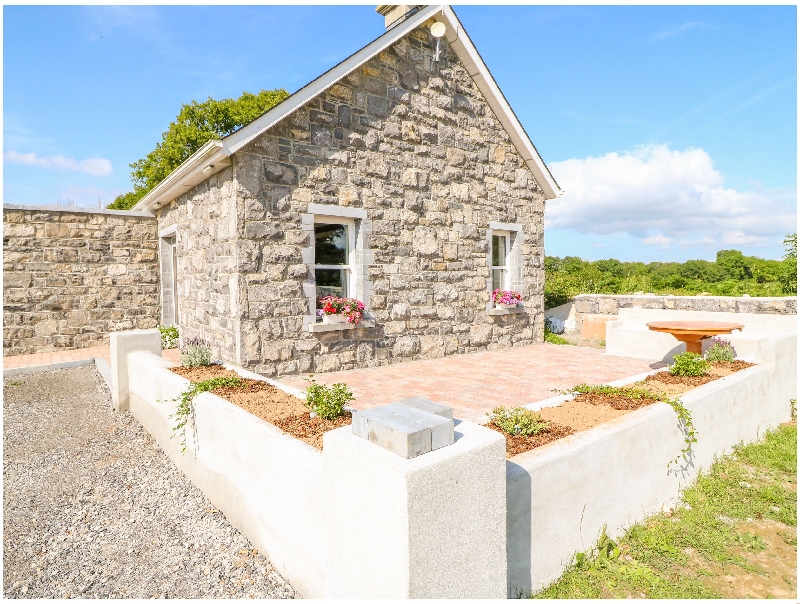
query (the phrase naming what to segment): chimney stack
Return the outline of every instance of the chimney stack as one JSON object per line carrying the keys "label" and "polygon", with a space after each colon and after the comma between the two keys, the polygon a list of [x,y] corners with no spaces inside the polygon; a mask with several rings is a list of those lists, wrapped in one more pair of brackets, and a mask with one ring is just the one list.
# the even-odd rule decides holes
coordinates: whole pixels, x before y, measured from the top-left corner
{"label": "chimney stack", "polygon": [[388,29],[399,20],[412,10],[415,12],[420,9],[423,5],[379,5],[375,10],[385,18],[385,26]]}

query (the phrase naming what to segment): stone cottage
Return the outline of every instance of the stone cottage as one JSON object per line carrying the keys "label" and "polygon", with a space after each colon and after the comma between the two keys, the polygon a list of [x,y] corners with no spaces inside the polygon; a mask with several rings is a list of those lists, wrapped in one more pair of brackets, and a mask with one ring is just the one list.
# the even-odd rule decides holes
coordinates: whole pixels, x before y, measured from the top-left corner
{"label": "stone cottage", "polygon": [[[163,323],[179,323],[183,337],[202,337],[212,344],[214,356],[266,375],[335,371],[530,343],[543,340],[543,224],[545,201],[559,196],[559,189],[450,6],[378,6],[388,31],[248,125],[223,140],[210,140],[133,208],[156,213],[158,221]],[[316,314],[317,297],[331,293],[357,298],[367,305],[367,319],[357,326],[321,324]],[[525,305],[514,309],[495,309],[489,294],[496,286],[521,292]]]}

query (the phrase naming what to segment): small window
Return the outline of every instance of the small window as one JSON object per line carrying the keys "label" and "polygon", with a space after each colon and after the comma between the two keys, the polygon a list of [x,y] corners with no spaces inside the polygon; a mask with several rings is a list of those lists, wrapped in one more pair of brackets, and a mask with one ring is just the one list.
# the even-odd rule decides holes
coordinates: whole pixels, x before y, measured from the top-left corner
{"label": "small window", "polygon": [[492,264],[491,268],[492,290],[501,289],[509,289],[508,282],[508,260],[510,249],[510,233],[498,233],[496,232],[492,234]]}
{"label": "small window", "polygon": [[315,274],[317,307],[321,298],[328,296],[350,297],[351,269],[350,263],[353,249],[353,225],[345,222],[316,222],[314,226],[315,246],[314,270]]}

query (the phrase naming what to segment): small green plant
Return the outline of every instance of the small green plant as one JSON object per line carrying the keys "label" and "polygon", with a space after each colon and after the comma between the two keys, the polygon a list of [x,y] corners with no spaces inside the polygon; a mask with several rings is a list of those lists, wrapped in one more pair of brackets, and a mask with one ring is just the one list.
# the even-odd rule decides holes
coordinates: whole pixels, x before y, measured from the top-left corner
{"label": "small green plant", "polygon": [[209,392],[219,387],[224,387],[239,386],[243,383],[241,378],[230,376],[218,377],[207,380],[201,382],[193,383],[174,400],[179,403],[174,415],[169,418],[175,418],[177,421],[173,429],[173,438],[179,434],[181,438],[182,452],[186,451],[186,443],[185,432],[187,423],[191,420],[193,424],[195,419],[194,412],[194,398],[199,394],[203,392]]}
{"label": "small green plant", "polygon": [[316,383],[311,374],[307,380],[309,383],[306,390],[306,397],[305,404],[315,416],[319,417],[326,420],[332,420],[346,414],[345,406],[351,401],[354,400],[354,396],[348,387],[343,383],[336,383],[331,386]]}
{"label": "small green plant", "polygon": [[710,340],[711,344],[706,353],[706,358],[708,361],[723,362],[733,362],[735,359],[735,351],[730,341],[720,338],[715,337]]}
{"label": "small green plant", "polygon": [[181,364],[186,367],[208,366],[211,362],[211,349],[209,344],[203,340],[198,338],[193,338],[186,341],[185,342],[180,355]]}
{"label": "small green plant", "polygon": [[678,418],[680,428],[684,434],[684,441],[686,445],[675,459],[669,462],[668,467],[676,463],[682,458],[688,462],[692,444],[697,442],[697,433],[694,428],[692,418],[690,413],[679,399],[669,399],[645,389],[629,387],[617,387],[605,385],[594,386],[586,384],[581,384],[572,388],[568,392],[576,394],[596,394],[608,396],[623,396],[635,400],[650,399],[666,403],[672,407]]}
{"label": "small green plant", "polygon": [[685,376],[702,376],[707,374],[708,370],[708,362],[702,356],[695,353],[687,352],[673,356],[673,363],[668,370],[672,375]]}
{"label": "small green plant", "polygon": [[159,325],[158,328],[161,334],[161,345],[162,349],[172,349],[178,347],[179,333],[178,325],[173,324],[171,325]]}
{"label": "small green plant", "polygon": [[797,417],[797,399],[792,399],[790,400],[791,410],[791,419],[796,421]]}
{"label": "small green plant", "polygon": [[588,552],[580,552],[575,554],[574,559],[574,565],[576,569],[584,571],[601,570],[605,568],[609,561],[619,558],[620,554],[620,550],[616,542],[606,535],[607,525],[603,525],[597,544]]}
{"label": "small green plant", "polygon": [[19,381],[12,381],[7,384],[10,386],[18,386],[23,385],[23,382]]}
{"label": "small green plant", "polygon": [[530,436],[535,435],[547,429],[550,424],[542,419],[541,415],[531,410],[521,407],[508,408],[502,407],[496,407],[491,414],[487,414],[491,422],[501,430],[510,435],[519,435]]}

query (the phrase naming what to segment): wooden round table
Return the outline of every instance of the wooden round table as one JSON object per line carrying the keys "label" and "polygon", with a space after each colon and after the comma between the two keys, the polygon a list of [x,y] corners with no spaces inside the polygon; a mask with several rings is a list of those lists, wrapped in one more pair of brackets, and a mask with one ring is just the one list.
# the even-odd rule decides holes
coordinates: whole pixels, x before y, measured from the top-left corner
{"label": "wooden round table", "polygon": [[686,351],[702,355],[702,340],[713,336],[730,333],[734,330],[742,330],[744,325],[736,323],[705,321],[658,321],[647,323],[648,328],[653,331],[670,333],[678,340],[686,344]]}

